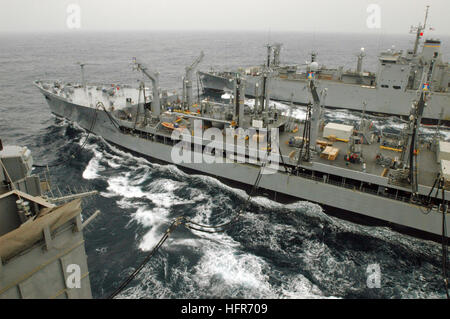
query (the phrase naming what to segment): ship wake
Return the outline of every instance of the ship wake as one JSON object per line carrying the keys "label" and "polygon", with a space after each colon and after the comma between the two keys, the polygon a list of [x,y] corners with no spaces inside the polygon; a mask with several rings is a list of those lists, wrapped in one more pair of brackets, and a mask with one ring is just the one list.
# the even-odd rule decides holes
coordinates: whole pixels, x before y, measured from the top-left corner
{"label": "ship wake", "polygon": [[[386,227],[363,226],[328,216],[318,205],[303,201],[283,205],[263,197],[254,197],[250,206],[237,223],[223,234],[209,234],[178,228],[132,283],[118,297],[123,298],[316,298],[381,297],[415,298],[422,297],[442,297],[437,286],[440,281],[439,245],[399,234]],[[159,165],[115,148],[99,137],[95,142],[87,145],[87,151],[92,152],[92,156],[83,172],[83,178],[87,180],[100,180],[106,183],[101,195],[125,211],[127,221],[123,229],[117,231],[133,233],[135,241],[134,252],[135,259],[129,261],[127,270],[119,273],[103,272],[114,287],[130,273],[159,240],[172,220],[181,215],[185,215],[195,221],[203,224],[216,225],[228,221],[247,199],[245,190],[233,188],[211,177],[200,175],[189,175],[172,165]],[[367,267],[372,264],[380,264],[385,285],[381,290],[367,288]],[[111,243],[107,251],[114,251],[115,243]],[[405,268],[411,271],[405,274]]]}

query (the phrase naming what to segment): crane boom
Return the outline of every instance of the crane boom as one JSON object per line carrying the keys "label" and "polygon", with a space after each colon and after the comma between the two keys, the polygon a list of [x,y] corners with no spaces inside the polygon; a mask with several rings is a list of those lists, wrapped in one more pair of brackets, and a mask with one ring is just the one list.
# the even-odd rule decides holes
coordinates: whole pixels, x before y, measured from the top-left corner
{"label": "crane boom", "polygon": [[188,107],[192,106],[193,102],[193,96],[192,83],[193,71],[203,59],[204,55],[203,51],[201,51],[199,56],[195,59],[191,65],[186,67],[186,72],[183,85],[183,90],[185,93],[185,102],[187,107]]}
{"label": "crane boom", "polygon": [[151,110],[153,115],[155,116],[159,116],[161,112],[160,97],[159,90],[160,92],[159,83],[159,72],[154,72],[150,70],[144,65],[136,60],[136,58],[133,58],[133,63],[138,71],[140,71],[149,78],[152,82],[152,95],[153,95],[151,103]]}

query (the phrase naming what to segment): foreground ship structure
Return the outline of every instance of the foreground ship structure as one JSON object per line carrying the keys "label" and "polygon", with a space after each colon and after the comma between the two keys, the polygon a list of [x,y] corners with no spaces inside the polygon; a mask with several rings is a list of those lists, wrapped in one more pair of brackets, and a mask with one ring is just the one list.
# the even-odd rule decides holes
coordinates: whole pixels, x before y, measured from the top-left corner
{"label": "foreground ship structure", "polygon": [[95,216],[82,222],[81,217],[81,197],[94,193],[74,194],[59,198],[43,195],[50,190],[48,179],[31,173],[33,161],[30,151],[25,147],[10,145],[2,147],[0,142],[0,274],[0,299],[10,299],[85,298],[92,298],[87,261],[84,242],[83,229]]}
{"label": "foreground ship structure", "polygon": [[[450,73],[447,62],[443,61],[441,49],[441,41],[437,39],[426,39],[423,43],[420,53],[420,41],[426,28],[426,17],[425,22],[415,28],[416,36],[414,47],[406,51],[390,49],[379,54],[378,65],[376,72],[364,71],[363,61],[366,54],[362,48],[357,58],[355,70],[344,70],[342,66],[332,70],[318,63],[316,53],[312,53],[310,65],[314,64],[318,66],[317,75],[317,85],[319,89],[327,88],[328,92],[325,107],[332,108],[340,108],[384,114],[405,116],[409,116],[411,101],[416,98],[416,92],[422,84],[422,75],[428,72],[428,67],[433,59],[434,65],[430,81],[426,83],[428,89],[433,92],[432,98],[427,101],[427,106],[424,111],[423,118],[426,122],[450,121]],[[268,89],[272,98],[276,100],[285,101],[306,105],[309,101],[308,90],[308,75],[310,71],[308,65],[305,70],[299,65],[280,65],[280,58],[281,44],[268,45],[267,61],[265,65],[243,68],[236,72],[212,71],[199,73],[200,80],[204,89],[208,91],[233,91],[233,79],[237,73],[244,75],[247,83],[245,94],[249,96],[257,96],[261,85],[263,71],[267,66],[272,69],[273,77]]]}
{"label": "foreground ship structure", "polygon": [[[184,92],[182,101],[165,99],[157,83],[157,74],[135,60],[135,67],[151,79],[154,99],[144,102],[138,97],[123,97],[127,104],[111,105],[93,98],[91,103],[79,104],[68,98],[62,85],[36,81],[35,85],[45,97],[52,113],[78,123],[82,127],[102,137],[107,141],[136,153],[184,168],[250,186],[255,183],[262,167],[267,171],[259,182],[259,187],[274,194],[283,194],[317,203],[329,208],[338,209],[349,215],[356,214],[364,218],[380,220],[394,227],[439,238],[446,237],[450,228],[446,207],[450,194],[446,189],[446,181],[450,176],[450,145],[438,139],[438,134],[430,141],[419,139],[418,132],[421,119],[425,112],[428,99],[438,93],[428,91],[423,84],[431,80],[435,63],[439,63],[437,57],[432,57],[428,67],[421,77],[420,89],[414,91],[413,99],[407,101],[408,120],[401,134],[378,135],[373,132],[371,123],[362,116],[360,126],[354,127],[324,122],[322,116],[326,91],[317,87],[316,76],[320,75],[314,64],[310,64],[309,79],[305,82],[312,102],[308,104],[306,121],[301,121],[283,113],[269,103],[270,78],[271,68],[264,68],[260,90],[253,106],[246,105],[244,95],[247,78],[237,77],[233,79],[234,103],[224,104],[203,100],[193,104],[191,92]],[[185,80],[189,81],[192,68],[188,68]],[[191,85],[184,85],[184,90],[192,90]]]}

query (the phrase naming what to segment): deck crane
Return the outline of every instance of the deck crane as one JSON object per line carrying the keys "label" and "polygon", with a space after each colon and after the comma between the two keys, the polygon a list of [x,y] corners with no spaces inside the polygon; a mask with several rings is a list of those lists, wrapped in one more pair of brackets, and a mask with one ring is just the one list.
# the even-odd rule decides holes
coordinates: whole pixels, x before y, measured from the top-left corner
{"label": "deck crane", "polygon": [[136,70],[140,71],[149,78],[152,82],[152,95],[151,108],[152,116],[157,117],[159,117],[161,113],[160,97],[159,76],[159,72],[155,72],[150,70],[144,65],[136,60],[136,58],[133,58],[133,64]]}
{"label": "deck crane", "polygon": [[315,147],[319,132],[320,118],[321,118],[322,108],[321,100],[315,84],[315,72],[317,69],[317,62],[312,62],[310,65],[310,70],[308,74],[309,89],[313,98],[313,103],[310,103],[307,107],[307,111],[304,130],[303,132],[302,143],[300,149],[300,153],[298,159],[298,166],[303,160],[310,161],[311,159],[311,150],[315,151]]}
{"label": "deck crane", "polygon": [[197,57],[191,65],[186,67],[186,71],[185,76],[183,79],[183,95],[184,103],[185,107],[189,107],[192,106],[193,102],[193,95],[192,82],[193,72],[194,70],[203,59],[204,55],[203,51],[201,51],[200,55]]}

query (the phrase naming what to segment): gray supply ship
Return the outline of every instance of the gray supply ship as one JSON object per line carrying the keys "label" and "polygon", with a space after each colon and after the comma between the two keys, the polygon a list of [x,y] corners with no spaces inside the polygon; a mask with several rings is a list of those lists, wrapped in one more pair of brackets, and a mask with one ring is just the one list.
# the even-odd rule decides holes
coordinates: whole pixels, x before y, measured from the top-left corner
{"label": "gray supply ship", "polygon": [[[423,43],[420,53],[421,38],[425,35],[428,7],[425,22],[412,29],[416,34],[416,38],[414,48],[405,51],[392,49],[380,53],[377,72],[370,72],[363,69],[363,61],[365,54],[363,47],[358,55],[355,70],[345,70],[341,67],[333,69],[318,65],[316,53],[311,54],[311,63],[319,67],[316,76],[318,89],[328,88],[328,94],[324,107],[331,108],[341,108],[393,115],[409,116],[411,101],[415,98],[416,92],[421,84],[422,74],[427,71],[431,60],[435,60],[428,87],[433,93],[432,98],[428,100],[423,116],[424,122],[430,122],[434,123],[441,120],[448,124],[450,120],[450,73],[447,62],[443,62],[441,54],[441,41],[437,39],[426,39]],[[247,83],[245,94],[249,96],[257,96],[261,87],[262,73],[266,67],[270,67],[274,73],[268,89],[272,99],[291,102],[305,105],[309,102],[308,83],[308,75],[310,71],[308,65],[305,70],[299,65],[280,65],[281,44],[268,45],[267,60],[265,65],[244,68],[240,68],[238,72],[228,72],[219,71],[199,72],[200,80],[204,91],[233,91],[233,80],[237,73],[244,75]]]}
{"label": "gray supply ship", "polygon": [[[249,186],[254,185],[263,168],[264,172],[259,182],[260,188],[273,194],[281,194],[314,202],[326,207],[337,208],[349,216],[353,213],[369,220],[378,219],[394,227],[437,238],[447,238],[450,225],[446,209],[450,195],[446,189],[450,166],[450,145],[438,139],[437,133],[431,142],[419,139],[418,130],[429,98],[439,93],[427,89],[425,84],[434,76],[434,65],[439,62],[438,57],[432,57],[420,80],[421,84],[405,107],[410,110],[408,120],[401,134],[378,135],[373,133],[370,121],[362,117],[360,125],[355,127],[324,122],[322,118],[324,96],[327,92],[316,87],[316,66],[311,63],[309,80],[305,80],[312,102],[308,104],[306,121],[300,121],[291,116],[294,104],[286,115],[270,105],[271,68],[263,69],[262,85],[254,106],[246,105],[244,95],[247,78],[234,78],[234,103],[224,104],[204,100],[194,103],[191,84],[193,70],[201,60],[202,54],[186,71],[181,102],[163,95],[159,87],[157,74],[134,59],[135,68],[145,74],[152,82],[152,99],[145,103],[138,97],[131,98],[124,93],[125,106],[115,103],[115,97],[99,90],[82,85],[77,88],[86,99],[75,102],[61,85],[36,81],[35,85],[45,97],[52,113],[77,123],[82,127],[125,149],[163,162],[176,164],[181,168],[194,171]],[[93,90],[103,99],[96,100]]]}
{"label": "gray supply ship", "polygon": [[0,142],[0,274],[0,299],[11,299],[84,298],[92,298],[87,261],[84,242],[83,229],[98,213],[93,214],[90,218],[82,222],[81,217],[81,198],[94,193],[73,194],[60,198],[46,196],[50,189],[48,179],[31,173],[33,161],[30,151],[25,147],[10,145],[2,147]]}

